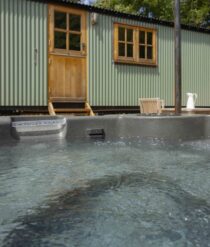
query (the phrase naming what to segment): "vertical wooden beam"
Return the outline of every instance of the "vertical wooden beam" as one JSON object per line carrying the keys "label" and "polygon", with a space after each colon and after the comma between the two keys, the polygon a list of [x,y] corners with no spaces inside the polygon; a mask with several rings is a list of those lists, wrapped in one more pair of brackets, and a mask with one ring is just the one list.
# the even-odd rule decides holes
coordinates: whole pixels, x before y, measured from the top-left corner
{"label": "vertical wooden beam", "polygon": [[181,72],[181,31],[180,12],[180,0],[175,0],[175,12],[174,10],[175,16],[175,32],[174,30],[175,36],[175,114],[180,114],[181,112],[181,104],[182,106],[181,97],[182,93],[181,86],[182,86],[181,79],[182,81]]}

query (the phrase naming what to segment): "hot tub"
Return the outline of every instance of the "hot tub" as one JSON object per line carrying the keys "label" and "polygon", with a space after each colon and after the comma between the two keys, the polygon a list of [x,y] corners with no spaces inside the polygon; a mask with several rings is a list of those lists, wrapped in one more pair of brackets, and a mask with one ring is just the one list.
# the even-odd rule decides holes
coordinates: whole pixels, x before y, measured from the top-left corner
{"label": "hot tub", "polygon": [[[46,118],[37,119],[38,123],[34,123],[35,118],[26,118],[12,119],[8,117],[2,118],[0,122],[0,226],[0,246],[88,246],[95,247],[111,246],[115,247],[164,246],[209,246],[210,240],[210,138],[210,118],[206,116],[154,117],[146,117],[122,115],[90,118],[82,117],[65,118],[65,123]],[[59,128],[46,130],[46,125],[62,123]],[[17,125],[12,123],[20,121]]]}

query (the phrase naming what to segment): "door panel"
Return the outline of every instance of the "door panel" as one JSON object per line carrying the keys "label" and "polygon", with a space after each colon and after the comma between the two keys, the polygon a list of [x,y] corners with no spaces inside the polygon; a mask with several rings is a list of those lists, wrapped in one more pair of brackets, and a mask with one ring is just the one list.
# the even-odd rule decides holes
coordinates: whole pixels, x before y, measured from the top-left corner
{"label": "door panel", "polygon": [[65,98],[71,100],[85,100],[86,96],[86,58],[68,57],[62,56],[50,55],[49,76],[49,82],[50,88],[49,90],[51,99]]}
{"label": "door panel", "polygon": [[[85,79],[86,75],[85,71],[86,67],[85,59],[83,58],[78,58],[74,57],[76,58],[71,58],[67,61],[66,62],[67,77],[67,81],[70,83],[66,83],[66,95],[67,97],[80,98],[85,98],[85,94],[86,92],[85,90],[86,86]],[[79,83],[74,83],[76,82],[81,82]],[[78,70],[79,68],[79,72]]]}
{"label": "door panel", "polygon": [[50,6],[49,11],[49,58],[49,99],[52,100],[65,99],[69,101],[75,101],[86,100],[86,53],[86,15],[84,11],[70,9],[68,8],[54,6]]}

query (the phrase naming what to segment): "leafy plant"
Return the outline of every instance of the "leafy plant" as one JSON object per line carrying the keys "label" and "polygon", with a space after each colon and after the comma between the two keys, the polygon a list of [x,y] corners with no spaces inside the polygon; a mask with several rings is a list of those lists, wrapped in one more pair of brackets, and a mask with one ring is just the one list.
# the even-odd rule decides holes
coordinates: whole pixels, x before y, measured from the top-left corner
{"label": "leafy plant", "polygon": [[[170,21],[174,19],[174,0],[96,0],[95,4],[96,6],[110,9],[123,12],[135,14],[140,14],[145,16],[152,17],[164,20],[168,20]],[[210,0],[181,0],[181,15],[182,23],[187,24],[206,27],[210,27]]]}

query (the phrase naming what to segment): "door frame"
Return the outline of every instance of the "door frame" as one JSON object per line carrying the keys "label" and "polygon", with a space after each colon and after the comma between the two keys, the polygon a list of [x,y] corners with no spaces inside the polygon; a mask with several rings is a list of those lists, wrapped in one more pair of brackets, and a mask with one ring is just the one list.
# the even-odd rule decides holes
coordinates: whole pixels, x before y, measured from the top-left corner
{"label": "door frame", "polygon": [[[48,87],[47,91],[48,95],[48,102],[50,102],[51,101],[50,96],[50,87],[51,89],[50,80],[50,71],[49,67],[51,62],[50,55],[56,55],[60,56],[71,57],[84,58],[85,60],[85,90],[85,96],[84,101],[87,101],[88,95],[88,73],[89,75],[88,68],[88,42],[87,21],[87,11],[73,7],[63,6],[52,4],[48,4],[48,33],[47,42],[48,62],[47,70],[48,82]],[[81,32],[83,32],[84,36],[85,50],[80,52],[80,54],[77,52],[72,51],[68,54],[64,52],[59,52],[54,50],[54,35],[52,35],[54,31],[54,10],[57,10],[63,12],[69,13],[78,14],[83,16],[84,18],[84,24],[81,28]],[[51,40],[51,34],[53,38]]]}

